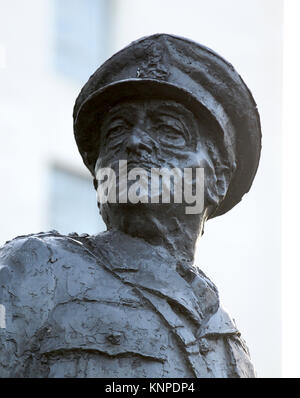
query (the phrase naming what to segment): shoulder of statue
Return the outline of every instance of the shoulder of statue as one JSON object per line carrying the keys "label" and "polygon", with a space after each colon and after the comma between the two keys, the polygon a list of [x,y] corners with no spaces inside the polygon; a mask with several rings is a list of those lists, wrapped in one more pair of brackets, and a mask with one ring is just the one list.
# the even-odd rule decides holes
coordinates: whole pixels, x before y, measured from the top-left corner
{"label": "shoulder of statue", "polygon": [[210,354],[213,359],[214,352],[219,343],[223,344],[230,364],[229,371],[229,377],[250,378],[256,377],[256,375],[250,356],[249,350],[238,329],[235,322],[223,307],[219,306],[218,310],[203,324],[199,330],[197,336],[199,341],[200,351],[204,353],[209,361]]}
{"label": "shoulder of statue", "polygon": [[49,231],[19,236],[5,243],[0,249],[0,269],[6,266],[10,266],[24,272],[26,266],[31,266],[44,260],[49,263],[53,263],[58,260],[54,255],[64,250],[74,251],[73,247],[76,246],[79,251],[87,250],[83,242],[90,235],[86,234],[79,235],[75,233],[64,235],[54,230]]}
{"label": "shoulder of statue", "polygon": [[101,280],[110,281],[119,287],[121,280],[113,275],[107,265],[107,259],[103,253],[97,253],[93,245],[94,237],[87,234],[80,235],[76,234],[63,235],[55,231],[50,231],[18,237],[8,242],[0,248],[0,301],[6,291],[6,301],[11,301],[10,293],[19,298],[23,298],[27,295],[39,296],[41,288],[45,296],[56,294],[64,296],[66,291],[71,297],[77,295],[77,290],[81,289],[84,280],[93,289]]}
{"label": "shoulder of statue", "polygon": [[42,233],[32,234],[19,236],[5,243],[0,249],[0,263],[2,267],[12,267],[21,272],[24,271],[24,267],[28,264],[34,263],[39,260],[41,256],[45,255],[47,253],[48,257],[48,251],[47,246],[44,239],[45,236],[51,236],[51,233],[46,233]]}

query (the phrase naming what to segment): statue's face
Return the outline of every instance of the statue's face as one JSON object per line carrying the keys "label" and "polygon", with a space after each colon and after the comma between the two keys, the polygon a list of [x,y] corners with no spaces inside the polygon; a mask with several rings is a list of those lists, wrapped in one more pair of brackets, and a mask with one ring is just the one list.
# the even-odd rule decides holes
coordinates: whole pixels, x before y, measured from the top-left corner
{"label": "statue's face", "polygon": [[[120,161],[127,161],[127,174],[133,169],[141,168],[150,176],[153,169],[182,170],[199,168],[204,169],[205,183],[215,184],[215,177],[214,166],[207,152],[205,132],[205,125],[198,121],[193,114],[182,105],[174,101],[152,99],[123,102],[113,107],[105,117],[101,126],[101,132],[100,151],[95,170],[96,175],[99,175],[98,171],[107,168],[113,169],[117,177],[117,183],[120,193],[122,189],[118,175],[120,175]],[[130,180],[125,188],[129,198],[130,186],[134,184]],[[154,203],[149,195],[150,190],[147,189],[147,193],[148,203]],[[174,200],[174,195],[170,203],[180,203]],[[193,180],[190,184],[195,192]],[[145,185],[149,184],[147,177]],[[158,194],[161,198],[162,191]],[[183,199],[185,194],[182,192]],[[186,180],[184,176],[184,184]]]}
{"label": "statue's face", "polygon": [[127,160],[128,170],[134,167],[141,167],[149,170],[152,167],[167,167],[172,168],[177,167],[182,169],[186,167],[204,167],[208,160],[205,145],[201,145],[201,132],[199,132],[199,126],[193,114],[183,106],[171,100],[141,100],[124,102],[112,108],[103,121],[101,129],[101,149],[96,167],[110,167],[114,169],[119,160]]}

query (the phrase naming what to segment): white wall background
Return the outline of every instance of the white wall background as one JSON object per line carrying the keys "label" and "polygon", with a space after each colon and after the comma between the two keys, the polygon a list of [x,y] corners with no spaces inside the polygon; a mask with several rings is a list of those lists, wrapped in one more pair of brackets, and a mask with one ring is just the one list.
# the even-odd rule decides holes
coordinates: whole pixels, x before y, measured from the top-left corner
{"label": "white wall background", "polygon": [[[251,191],[238,206],[226,215],[208,223],[197,252],[197,262],[203,270],[218,286],[223,304],[235,319],[249,347],[259,377],[280,377],[281,355],[280,273],[280,164],[282,33],[282,0],[276,0],[162,0],[107,0],[111,8],[111,17],[108,56],[139,37],[158,32],[178,34],[192,39],[212,48],[234,65],[252,91],[261,115],[263,138],[263,150],[259,170]],[[72,135],[72,107],[83,81],[71,82],[53,72],[53,0],[0,0],[0,177],[1,181],[0,204],[0,243],[17,235],[48,229],[49,189],[47,175],[50,166],[53,162],[63,164],[75,171],[87,176],[80,159]],[[94,202],[86,206],[95,206]]]}
{"label": "white wall background", "polygon": [[300,377],[300,371],[299,358],[300,354],[299,333],[300,328],[299,307],[300,297],[299,282],[300,276],[299,267],[300,263],[299,256],[299,236],[300,214],[298,210],[298,201],[300,196],[299,175],[299,151],[300,143],[298,113],[299,115],[299,103],[300,81],[299,77],[300,63],[300,54],[297,50],[300,36],[299,18],[300,14],[300,0],[285,0],[284,9],[284,53],[283,110],[283,135],[282,140],[283,166],[282,173],[283,177],[282,196],[282,287],[283,291],[282,304],[282,329],[283,333],[282,340],[283,359],[282,364],[283,377]]}

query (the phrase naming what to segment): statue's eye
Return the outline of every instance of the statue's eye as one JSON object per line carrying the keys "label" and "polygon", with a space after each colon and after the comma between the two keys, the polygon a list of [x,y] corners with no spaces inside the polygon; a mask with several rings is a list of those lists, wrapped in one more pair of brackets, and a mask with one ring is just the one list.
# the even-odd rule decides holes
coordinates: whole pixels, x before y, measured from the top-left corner
{"label": "statue's eye", "polygon": [[162,143],[165,143],[170,145],[173,146],[173,145],[178,146],[183,146],[185,143],[185,137],[184,132],[177,128],[169,125],[160,125],[158,129],[159,138]]}
{"label": "statue's eye", "polygon": [[113,135],[117,135],[119,134],[123,131],[124,127],[123,125],[118,125],[120,126],[116,126],[113,128],[109,129],[108,134],[106,134],[110,137],[115,136]]}
{"label": "statue's eye", "polygon": [[119,123],[108,128],[105,135],[105,143],[113,145],[120,141],[126,130],[127,132],[128,126],[128,125],[124,123]]}

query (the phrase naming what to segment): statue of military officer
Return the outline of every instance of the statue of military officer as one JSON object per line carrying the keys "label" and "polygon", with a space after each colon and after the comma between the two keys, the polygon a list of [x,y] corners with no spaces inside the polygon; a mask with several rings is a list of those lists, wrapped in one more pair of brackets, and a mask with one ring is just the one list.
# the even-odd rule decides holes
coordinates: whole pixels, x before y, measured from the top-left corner
{"label": "statue of military officer", "polygon": [[[79,150],[85,164],[93,175],[101,213],[108,230],[95,236],[71,234],[66,236],[54,231],[18,237],[2,246],[0,254],[0,304],[5,317],[0,333],[0,377],[6,377],[246,377],[256,376],[247,349],[234,322],[220,305],[217,288],[193,263],[196,240],[203,232],[205,221],[230,211],[250,188],[258,166],[261,143],[260,123],[256,105],[248,88],[231,65],[210,49],[186,39],[166,34],[156,34],[134,42],[104,63],[90,78],[78,96],[74,109],[74,133]],[[99,171],[109,168],[116,173],[115,187],[120,191],[119,161],[126,161],[128,173],[138,167],[149,173],[153,168],[204,170],[203,203],[200,212],[186,212],[187,203],[172,200],[168,203],[155,203],[145,200],[134,203],[125,200],[101,201]]]}

